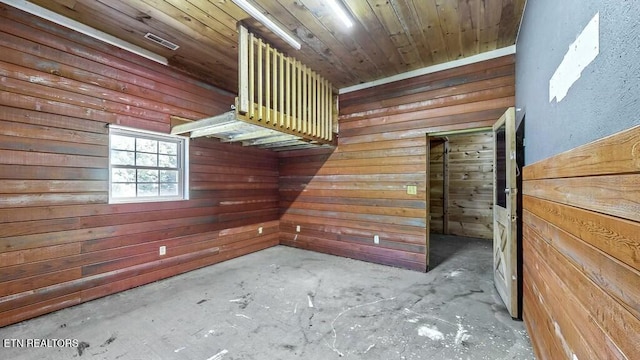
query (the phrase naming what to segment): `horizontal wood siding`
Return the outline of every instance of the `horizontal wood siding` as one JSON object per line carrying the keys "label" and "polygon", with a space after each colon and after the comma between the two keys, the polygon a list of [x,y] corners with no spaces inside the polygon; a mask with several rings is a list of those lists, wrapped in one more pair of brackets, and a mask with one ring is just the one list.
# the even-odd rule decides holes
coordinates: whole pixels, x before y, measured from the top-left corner
{"label": "horizontal wood siding", "polygon": [[488,239],[493,239],[493,135],[491,131],[477,134],[456,135],[449,137],[448,170],[449,191],[448,200],[448,234]]}
{"label": "horizontal wood siding", "polygon": [[[426,133],[440,131],[472,128],[492,125],[514,102],[514,56],[509,56],[346,94],[340,96],[339,138],[336,150],[306,150],[281,154],[280,160],[281,243],[288,245],[423,271],[426,269],[426,250],[425,237],[428,230],[426,216],[428,182],[427,178]],[[417,186],[417,195],[406,194],[408,185]],[[374,244],[374,235],[379,235],[379,244]]]}
{"label": "horizontal wood siding", "polygon": [[[190,201],[108,205],[108,124],[118,124],[168,133],[171,115],[197,119],[225,112],[234,98],[209,86],[167,68],[14,9],[0,3],[0,159],[0,327],[12,323],[275,245],[279,243],[278,157],[272,152],[229,145],[208,139],[193,140],[190,147]],[[167,246],[167,255],[159,256],[159,246]]]}
{"label": "horizontal wood siding", "polygon": [[640,127],[636,127],[525,167],[523,188],[524,318],[537,355],[541,359],[635,359],[640,345],[640,215]]}

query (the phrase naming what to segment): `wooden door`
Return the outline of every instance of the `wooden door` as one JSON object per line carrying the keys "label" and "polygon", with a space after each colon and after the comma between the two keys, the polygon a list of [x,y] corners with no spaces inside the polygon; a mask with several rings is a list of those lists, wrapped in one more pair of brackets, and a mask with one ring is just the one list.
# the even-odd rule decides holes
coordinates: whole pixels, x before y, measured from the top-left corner
{"label": "wooden door", "polygon": [[518,293],[517,238],[517,191],[516,174],[517,170],[516,155],[515,112],[514,108],[509,108],[493,127],[495,145],[494,149],[494,173],[493,248],[494,282],[497,290],[512,317],[517,318],[519,313],[518,304]]}

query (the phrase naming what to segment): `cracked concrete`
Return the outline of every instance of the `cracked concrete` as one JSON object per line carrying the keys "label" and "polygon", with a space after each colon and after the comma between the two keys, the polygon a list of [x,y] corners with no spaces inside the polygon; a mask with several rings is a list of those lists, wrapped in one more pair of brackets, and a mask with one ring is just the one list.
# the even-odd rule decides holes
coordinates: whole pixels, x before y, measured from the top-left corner
{"label": "cracked concrete", "polygon": [[284,247],[277,247],[110,296],[0,329],[0,339],[46,338],[77,339],[79,345],[74,348],[0,348],[0,358],[23,359],[200,359],[204,360],[261,359],[421,359],[533,359],[531,347],[522,322],[512,320],[499,299],[492,283],[491,241],[450,237],[434,236],[432,240],[432,271],[426,274]]}

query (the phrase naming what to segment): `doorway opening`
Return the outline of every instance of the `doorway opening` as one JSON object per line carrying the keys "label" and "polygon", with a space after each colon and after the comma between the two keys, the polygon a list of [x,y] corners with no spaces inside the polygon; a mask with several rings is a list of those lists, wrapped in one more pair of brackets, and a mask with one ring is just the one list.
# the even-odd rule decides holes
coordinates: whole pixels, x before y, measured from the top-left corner
{"label": "doorway opening", "polygon": [[430,268],[437,267],[458,252],[463,251],[471,243],[477,242],[476,246],[482,246],[482,241],[486,241],[486,246],[492,246],[493,228],[493,135],[491,128],[484,128],[471,131],[434,134],[430,134],[429,185],[429,225],[431,242],[429,260]]}
{"label": "doorway opening", "polygon": [[[501,118],[490,128],[468,130],[461,132],[427,134],[427,214],[428,230],[426,236],[428,258],[432,253],[439,255],[434,246],[438,244],[430,241],[430,237],[453,235],[487,241],[487,246],[492,247],[494,281],[496,289],[513,318],[520,318],[521,280],[521,239],[518,229],[521,215],[517,211],[520,195],[517,180],[519,176],[518,156],[515,121],[515,108],[509,108]],[[439,266],[436,262],[445,260],[435,256],[427,262],[430,267]]]}

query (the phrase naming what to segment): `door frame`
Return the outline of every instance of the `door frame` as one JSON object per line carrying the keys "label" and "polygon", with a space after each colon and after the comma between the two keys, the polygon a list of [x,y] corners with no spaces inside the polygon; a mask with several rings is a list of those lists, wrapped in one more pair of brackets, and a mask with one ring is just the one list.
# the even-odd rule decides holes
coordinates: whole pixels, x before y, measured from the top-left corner
{"label": "door frame", "polygon": [[426,206],[425,204],[426,212],[426,230],[425,241],[426,271],[430,270],[429,266],[430,244],[430,232],[431,228],[430,223],[430,204],[431,200],[430,193],[430,182],[431,172],[430,165],[431,143],[431,138],[441,138],[458,135],[483,132],[492,132],[492,126],[487,126],[485,127],[480,127],[448,131],[443,131],[426,133],[426,178]]}
{"label": "door frame", "polygon": [[[493,132],[493,126],[480,127],[459,130],[432,132],[426,133],[426,229],[426,234],[425,238],[426,248],[426,271],[429,271],[430,239],[430,201],[430,179],[431,175],[430,162],[430,157],[431,149],[430,142],[431,138],[452,136],[480,132]],[[521,213],[518,213],[517,228],[517,267],[518,271],[517,275],[518,299],[518,314],[514,319],[520,319],[522,315],[522,284],[523,278],[522,274],[521,225]],[[523,117],[524,111],[517,109],[520,119],[516,119],[516,152],[519,156],[523,154],[524,142],[523,125],[524,121]],[[522,191],[518,191],[517,208],[521,208],[522,204]],[[517,166],[522,170],[523,162],[523,157],[516,156],[517,162]],[[517,180],[521,181],[521,173]],[[495,180],[493,180],[493,185],[495,189]],[[521,188],[520,183],[517,188]],[[493,244],[492,246],[492,255],[493,253]]]}

